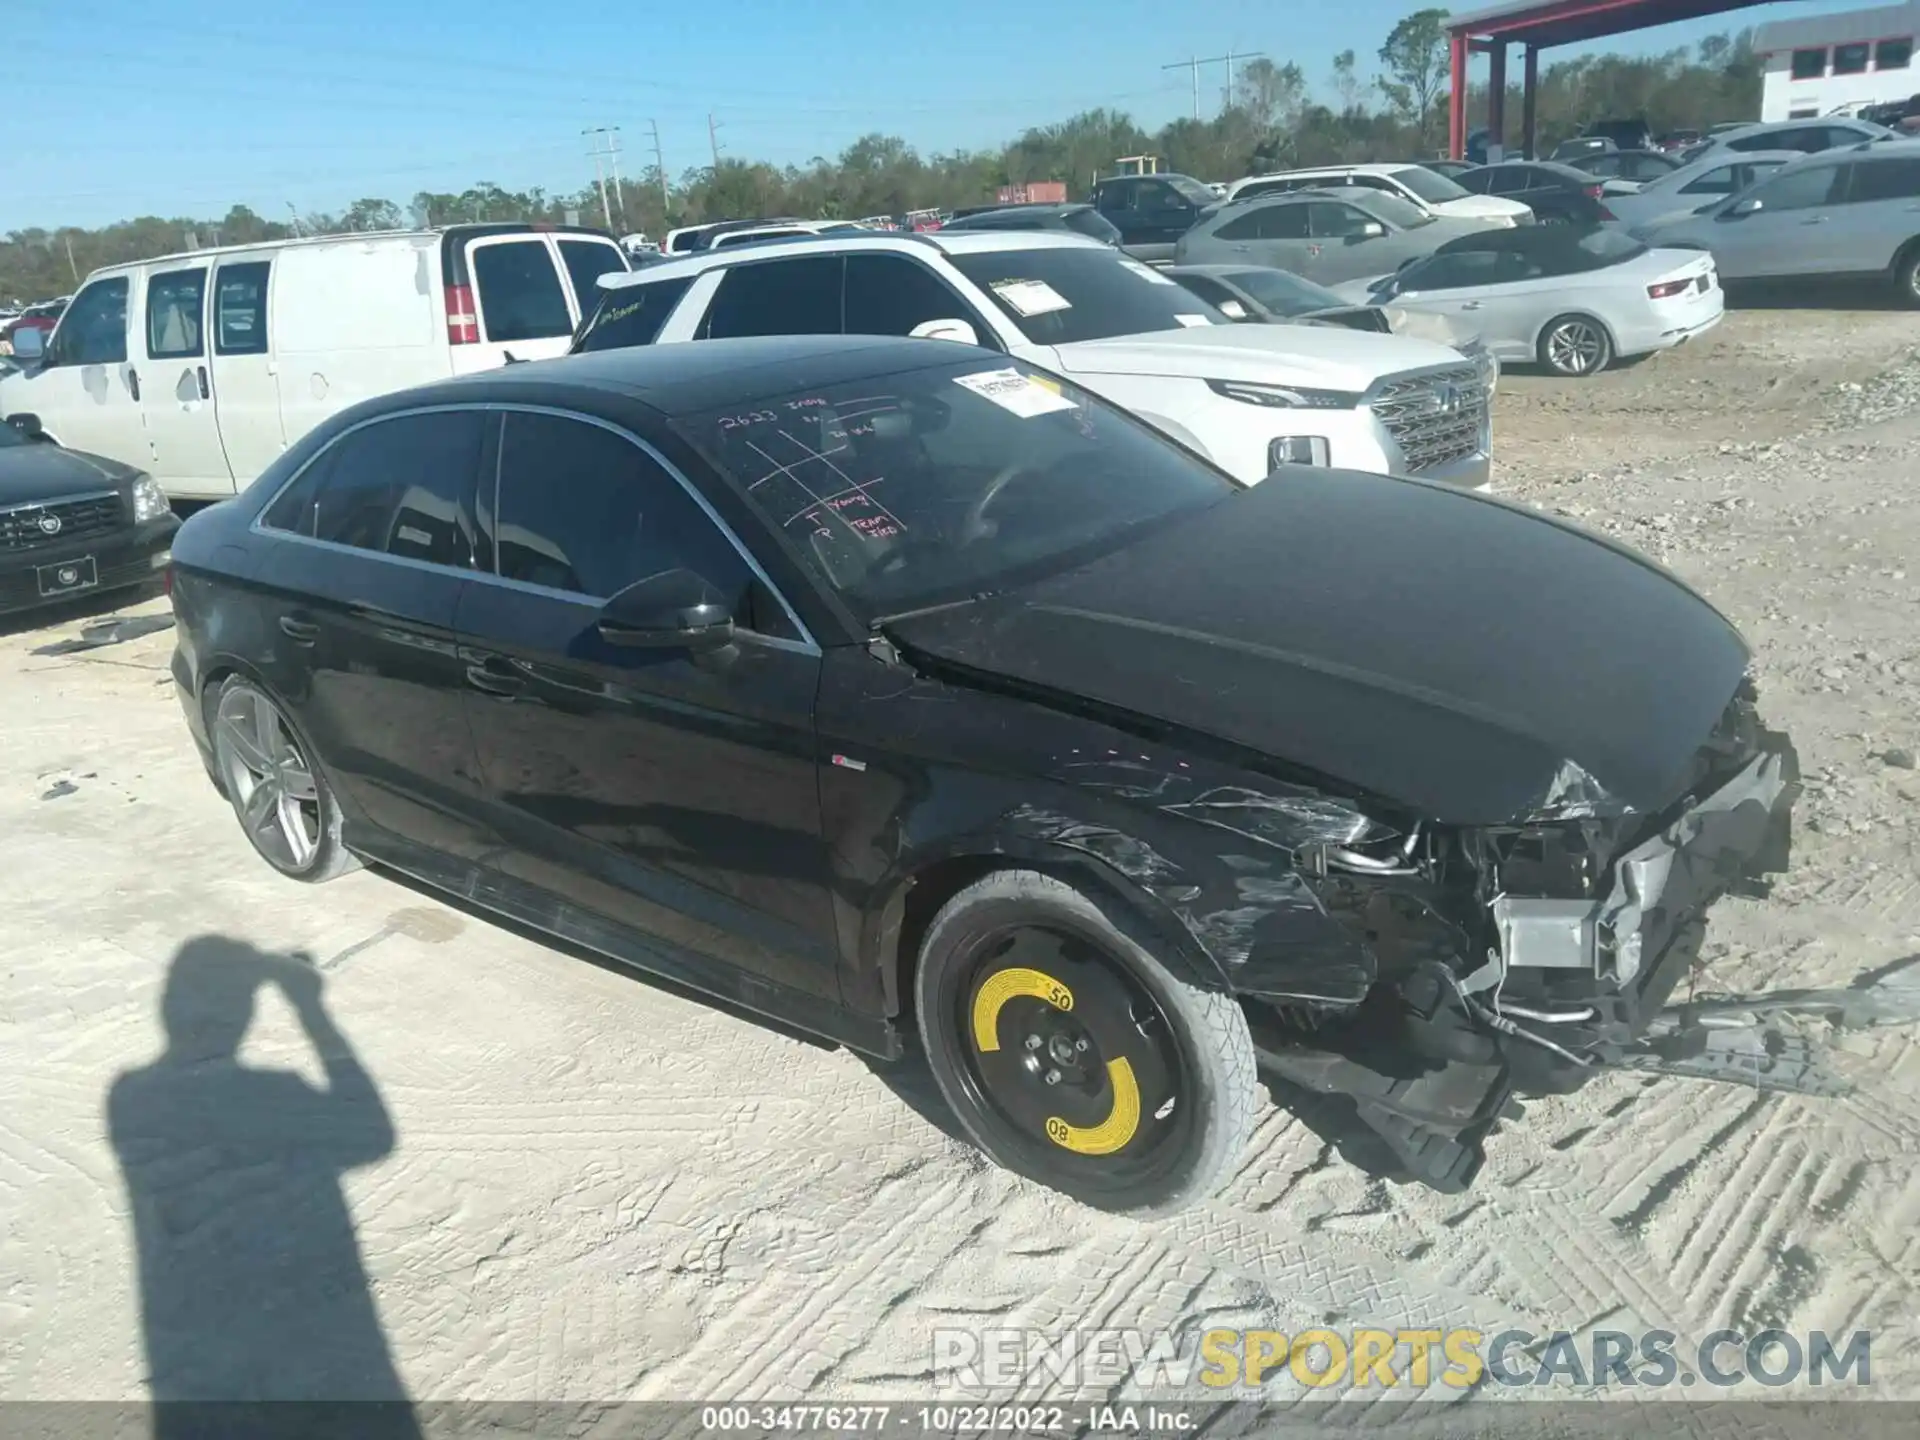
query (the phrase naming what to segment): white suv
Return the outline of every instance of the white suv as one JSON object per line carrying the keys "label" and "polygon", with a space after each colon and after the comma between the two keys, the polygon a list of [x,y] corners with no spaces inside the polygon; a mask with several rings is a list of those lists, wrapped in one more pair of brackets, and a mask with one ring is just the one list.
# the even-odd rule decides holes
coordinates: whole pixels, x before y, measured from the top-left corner
{"label": "white suv", "polygon": [[1241,178],[1227,187],[1227,204],[1305,189],[1358,187],[1390,193],[1444,218],[1470,221],[1501,229],[1534,222],[1532,209],[1520,201],[1470,192],[1447,177],[1416,164],[1355,164],[1323,167]]}
{"label": "white suv", "polygon": [[1307,464],[1417,476],[1479,487],[1489,478],[1491,363],[1429,341],[1332,327],[1235,325],[1168,277],[1097,242],[1066,234],[986,231],[907,236],[838,236],[724,250],[606,278],[601,302],[575,342],[576,352],[727,337],[832,333],[908,336],[973,343],[1058,372],[1133,412],[1245,482],[1258,482],[1286,464]]}

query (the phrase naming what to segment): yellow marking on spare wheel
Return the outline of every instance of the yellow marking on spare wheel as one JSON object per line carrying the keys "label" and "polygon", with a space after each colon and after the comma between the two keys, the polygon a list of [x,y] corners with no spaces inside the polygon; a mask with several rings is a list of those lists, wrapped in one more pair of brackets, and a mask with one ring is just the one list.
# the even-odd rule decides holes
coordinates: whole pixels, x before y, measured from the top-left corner
{"label": "yellow marking on spare wheel", "polygon": [[1045,1124],[1048,1136],[1058,1144],[1076,1153],[1097,1156],[1115,1153],[1126,1145],[1137,1132],[1141,1110],[1139,1090],[1129,1063],[1123,1056],[1108,1062],[1108,1075],[1114,1091],[1114,1102],[1108,1117],[1096,1126],[1088,1128],[1075,1127],[1059,1117],[1050,1117]]}
{"label": "yellow marking on spare wheel", "polygon": [[1038,998],[1062,1011],[1071,1011],[1075,1005],[1073,995],[1065,985],[1039,971],[1026,968],[1012,968],[996,973],[981,986],[973,1005],[973,1027],[977,1049],[984,1053],[1000,1049],[997,1025],[999,1011],[1011,998],[1024,995]]}

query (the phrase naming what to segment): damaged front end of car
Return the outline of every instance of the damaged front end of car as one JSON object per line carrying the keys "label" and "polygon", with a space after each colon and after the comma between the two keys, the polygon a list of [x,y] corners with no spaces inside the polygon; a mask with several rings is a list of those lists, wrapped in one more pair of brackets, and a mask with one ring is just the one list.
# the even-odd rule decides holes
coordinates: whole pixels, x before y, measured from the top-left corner
{"label": "damaged front end of car", "polygon": [[1482,1143],[1515,1096],[1570,1092],[1606,1068],[1685,1069],[1705,1045],[1705,1027],[1654,1024],[1699,955],[1707,911],[1723,894],[1765,895],[1769,876],[1785,870],[1800,769],[1790,739],[1760,724],[1752,681],[1745,681],[1696,759],[1683,792],[1658,814],[1641,814],[1614,803],[1589,777],[1566,770],[1538,807],[1506,824],[1459,828],[1423,823],[1353,845],[1315,843],[1296,851],[1296,865],[1325,912],[1360,940],[1371,967],[1371,984],[1348,1004],[1261,992],[1257,947],[1240,993],[1265,1067],[1280,1078],[1318,1093],[1346,1096],[1414,1177],[1445,1191],[1469,1186],[1484,1159]]}

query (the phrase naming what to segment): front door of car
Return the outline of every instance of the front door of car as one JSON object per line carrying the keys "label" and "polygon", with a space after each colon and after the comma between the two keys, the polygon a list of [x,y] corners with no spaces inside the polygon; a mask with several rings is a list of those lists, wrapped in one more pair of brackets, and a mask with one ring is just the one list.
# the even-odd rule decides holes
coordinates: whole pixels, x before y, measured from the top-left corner
{"label": "front door of car", "polygon": [[[501,436],[497,498],[483,516],[482,531],[496,538],[499,580],[474,584],[459,615],[469,721],[478,747],[494,826],[506,841],[501,868],[563,901],[691,952],[815,995],[838,1000],[838,949],[828,894],[813,723],[820,653],[677,471],[633,437],[580,416],[509,409]],[[739,628],[731,645],[704,653],[680,646],[622,643],[599,625],[608,600],[643,579],[676,570],[692,572],[726,598]]]}
{"label": "front door of car", "polygon": [[154,462],[139,401],[137,369],[128,362],[132,277],[121,275],[91,281],[74,297],[49,340],[42,365],[5,381],[5,407],[8,415],[29,414],[38,417],[46,434],[68,448],[85,450],[149,470]]}
{"label": "front door of car", "polygon": [[1391,272],[1415,250],[1410,237],[1388,231],[1383,222],[1360,207],[1336,200],[1313,200],[1305,206],[1311,243],[1302,273],[1317,282],[1330,285],[1365,276]]}
{"label": "front door of car", "polygon": [[1554,285],[1543,286],[1526,259],[1510,251],[1468,250],[1437,254],[1407,272],[1407,291],[1389,303],[1444,317],[1480,340],[1500,359],[1530,359],[1539,328],[1555,305],[1558,292]]}
{"label": "front door of car", "polygon": [[475,550],[474,494],[488,435],[485,411],[443,407],[375,419],[339,437],[269,506],[260,523],[282,537],[260,571],[260,624],[267,642],[266,678],[306,733],[346,807],[407,842],[472,861],[486,848],[483,794],[465,712],[464,668],[455,641],[454,618],[477,561],[490,569],[490,555]]}
{"label": "front door of car", "polygon": [[1816,162],[1786,170],[1714,213],[1709,244],[1723,277],[1735,279],[1822,273],[1831,268],[1826,249],[1835,230],[1834,221],[1846,167]]}
{"label": "front door of car", "polygon": [[141,405],[154,458],[153,473],[170,495],[213,498],[234,494],[233,476],[221,441],[207,333],[207,265],[151,272],[146,279],[141,328],[145,360],[139,367]]}
{"label": "front door of car", "polygon": [[1137,244],[1172,244],[1191,228],[1198,217],[1199,207],[1164,180],[1144,180],[1134,190],[1135,205],[1139,215],[1138,226],[1139,236]]}

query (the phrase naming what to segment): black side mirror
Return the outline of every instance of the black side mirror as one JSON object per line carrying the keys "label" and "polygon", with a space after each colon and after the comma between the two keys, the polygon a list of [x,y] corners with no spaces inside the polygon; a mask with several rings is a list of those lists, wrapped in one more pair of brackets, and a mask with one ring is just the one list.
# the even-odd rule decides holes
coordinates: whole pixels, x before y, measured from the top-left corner
{"label": "black side mirror", "polygon": [[673,569],[634,583],[607,601],[595,626],[607,643],[627,648],[682,649],[698,654],[725,648],[734,639],[734,623],[730,604],[716,588],[691,570]]}

